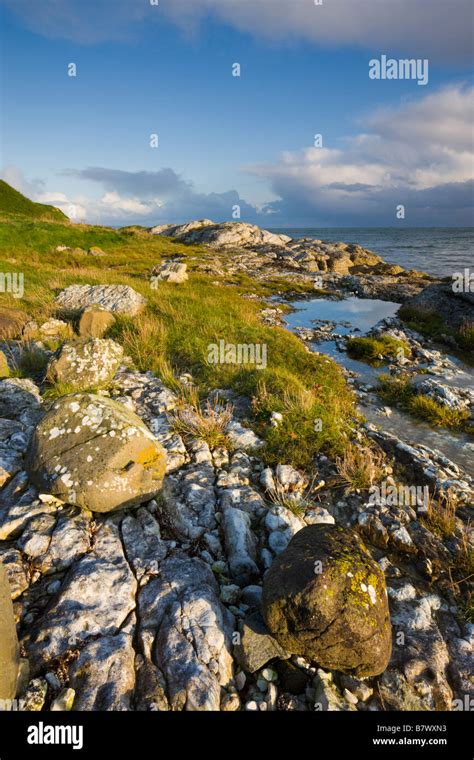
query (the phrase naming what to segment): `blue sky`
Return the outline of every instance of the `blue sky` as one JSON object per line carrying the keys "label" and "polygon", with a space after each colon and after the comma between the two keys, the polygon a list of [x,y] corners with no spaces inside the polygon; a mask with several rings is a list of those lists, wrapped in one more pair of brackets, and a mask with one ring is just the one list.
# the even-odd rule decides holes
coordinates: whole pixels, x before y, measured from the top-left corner
{"label": "blue sky", "polygon": [[[457,0],[323,0],[322,8],[307,0],[161,0],[158,7],[142,0],[0,0],[2,15],[2,47],[3,177],[32,198],[57,204],[76,219],[111,224],[176,222],[205,216],[219,220],[231,219],[234,206],[240,206],[242,219],[268,227],[301,226],[472,225],[473,175],[471,2]],[[429,82],[425,87],[412,80],[371,81],[368,74],[370,58],[388,57],[429,59]],[[150,133],[158,133],[160,144],[155,150],[149,146]],[[313,147],[314,133],[322,134],[323,148]],[[78,76],[69,78],[66,67],[74,61]],[[405,221],[396,218],[398,204],[405,205]],[[232,63],[241,64],[241,77],[232,77]]]}

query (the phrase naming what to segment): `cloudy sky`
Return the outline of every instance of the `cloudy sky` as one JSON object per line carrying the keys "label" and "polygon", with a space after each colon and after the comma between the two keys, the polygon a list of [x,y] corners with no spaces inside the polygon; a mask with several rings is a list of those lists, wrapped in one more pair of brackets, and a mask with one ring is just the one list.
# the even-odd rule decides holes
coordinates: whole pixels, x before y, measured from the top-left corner
{"label": "cloudy sky", "polygon": [[[472,44],[473,0],[321,0],[226,0],[67,0],[2,0],[2,177],[34,199],[58,205],[75,219],[117,225],[186,221],[193,218],[232,219],[233,209],[239,205],[242,220],[270,227],[339,226],[471,226],[474,186]],[[382,57],[429,60],[429,82],[423,86],[413,79],[370,79],[369,60]],[[405,205],[405,221],[396,218],[398,205]],[[67,76],[70,63],[76,65],[76,77]],[[158,148],[149,145],[152,134],[158,134]],[[240,77],[232,76],[234,63],[240,64]]]}

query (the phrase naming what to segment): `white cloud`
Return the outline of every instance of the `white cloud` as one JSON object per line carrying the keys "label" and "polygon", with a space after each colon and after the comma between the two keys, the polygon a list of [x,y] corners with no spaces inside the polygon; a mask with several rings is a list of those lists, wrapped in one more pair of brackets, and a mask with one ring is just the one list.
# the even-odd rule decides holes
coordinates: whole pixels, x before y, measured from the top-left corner
{"label": "white cloud", "polygon": [[23,22],[30,28],[52,38],[61,38],[92,44],[112,40],[130,40],[138,37],[146,25],[162,23],[163,19],[171,20],[187,33],[196,32],[207,18],[214,17],[256,37],[279,41],[305,40],[323,45],[353,45],[382,52],[408,51],[415,57],[467,62],[472,58],[472,31],[473,9],[472,0],[323,0],[322,6],[315,5],[314,0],[160,0],[159,6],[152,6],[145,0],[40,0],[0,0],[22,18]]}
{"label": "white cloud", "polygon": [[394,213],[395,205],[405,203],[418,204],[429,197],[425,210],[428,219],[438,191],[445,205],[449,206],[447,189],[450,185],[457,204],[461,203],[460,188],[464,188],[466,205],[472,204],[472,191],[469,184],[474,175],[474,148],[471,125],[474,119],[474,88],[446,87],[418,102],[406,102],[397,109],[380,110],[366,119],[366,131],[345,141],[343,148],[307,148],[302,151],[283,154],[277,163],[249,167],[250,172],[270,182],[272,190],[281,199],[268,206],[284,218],[293,217],[304,208],[306,213],[324,217],[370,215],[372,224],[380,223]]}

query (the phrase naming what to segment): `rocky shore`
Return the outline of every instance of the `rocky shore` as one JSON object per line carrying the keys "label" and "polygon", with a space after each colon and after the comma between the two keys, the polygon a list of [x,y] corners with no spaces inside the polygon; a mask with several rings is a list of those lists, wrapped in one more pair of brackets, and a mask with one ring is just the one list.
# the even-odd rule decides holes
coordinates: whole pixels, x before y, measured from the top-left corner
{"label": "rocky shore", "polygon": [[[206,407],[193,404],[193,367],[167,382],[148,371],[140,371],[112,333],[116,318],[136,318],[146,306],[146,298],[126,284],[87,285],[76,283],[56,294],[57,315],[44,321],[11,309],[0,309],[0,695],[5,710],[83,710],[192,711],[459,710],[474,697],[473,666],[474,623],[469,611],[474,479],[440,452],[385,431],[382,416],[379,426],[354,418],[352,449],[374,465],[368,482],[354,483],[354,465],[320,452],[306,471],[283,460],[269,466],[265,458],[266,442],[250,423],[250,399],[228,388],[208,388]],[[393,265],[357,245],[291,238],[239,223],[217,224],[204,220],[179,226],[164,225],[143,233],[206,247],[211,255],[196,262],[177,256],[149,270],[151,288],[165,282],[177,288],[195,273],[215,278],[223,287],[230,276],[246,272],[256,284],[278,275],[291,290],[302,283],[335,299],[354,294],[427,309],[431,303],[453,331],[474,317],[472,299],[452,292],[444,281]],[[391,357],[390,372],[416,374],[419,393],[473,417],[474,393],[445,383],[443,373],[458,371],[440,345],[395,318],[376,325],[371,337],[389,336],[411,350]],[[429,506],[373,497],[381,483],[399,489],[414,486],[428,489]],[[42,353],[45,367],[18,378],[14,372],[27,337],[29,350]],[[269,300],[262,311],[262,323],[280,329],[282,312]],[[360,402],[375,391],[353,383]],[[278,428],[285,414],[275,411],[270,424]],[[311,332],[301,337],[314,343],[319,337]],[[198,435],[212,427],[214,438]]]}

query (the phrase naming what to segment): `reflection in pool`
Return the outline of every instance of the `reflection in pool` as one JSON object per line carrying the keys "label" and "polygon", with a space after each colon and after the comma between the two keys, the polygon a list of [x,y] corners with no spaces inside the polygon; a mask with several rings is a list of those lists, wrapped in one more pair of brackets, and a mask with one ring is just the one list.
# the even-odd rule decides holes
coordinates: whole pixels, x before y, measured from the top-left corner
{"label": "reflection in pool", "polygon": [[[396,303],[370,299],[360,299],[352,297],[344,300],[315,299],[310,301],[296,301],[290,305],[296,310],[284,317],[289,329],[294,330],[299,327],[313,328],[312,320],[325,320],[338,323],[335,332],[341,335],[354,334],[359,335],[367,333],[380,320],[395,315],[400,305]],[[454,434],[444,429],[435,430],[426,423],[417,421],[394,408],[390,417],[381,417],[379,411],[384,403],[371,401],[371,396],[367,395],[360,409],[365,418],[370,422],[410,443],[421,444],[440,451],[468,473],[474,477],[474,444],[469,436],[459,433]],[[318,343],[309,344],[315,351],[329,355],[347,369],[357,374],[359,382],[376,385],[379,374],[384,371],[384,367],[374,368],[367,364],[350,358],[344,351],[339,351],[334,340],[326,340]],[[457,376],[456,383],[463,384],[472,382],[472,373],[466,368],[465,378]]]}

